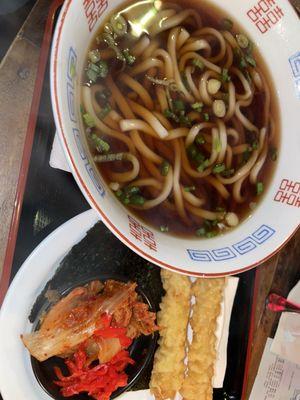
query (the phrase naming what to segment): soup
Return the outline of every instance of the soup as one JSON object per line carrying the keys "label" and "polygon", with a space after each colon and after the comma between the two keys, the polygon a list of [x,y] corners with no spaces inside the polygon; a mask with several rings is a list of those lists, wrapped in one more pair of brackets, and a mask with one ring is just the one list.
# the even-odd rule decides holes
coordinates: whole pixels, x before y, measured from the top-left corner
{"label": "soup", "polygon": [[242,32],[235,23],[210,7],[205,7],[203,2],[186,2],[183,8],[179,2],[147,1],[126,3],[111,15],[98,32],[89,49],[82,79],[82,116],[88,142],[95,164],[117,198],[128,208],[145,221],[163,232],[209,238],[225,232],[237,226],[252,213],[269,185],[278,155],[278,122],[273,117],[279,115],[275,96],[265,67],[249,37]]}

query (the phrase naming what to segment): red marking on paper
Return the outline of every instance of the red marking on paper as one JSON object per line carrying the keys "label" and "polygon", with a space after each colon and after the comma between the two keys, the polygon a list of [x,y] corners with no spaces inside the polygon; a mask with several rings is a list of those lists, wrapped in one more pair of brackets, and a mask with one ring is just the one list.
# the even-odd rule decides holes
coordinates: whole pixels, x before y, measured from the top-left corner
{"label": "red marking on paper", "polygon": [[250,19],[256,26],[259,31],[263,34],[267,32],[281,20],[284,15],[283,10],[277,4],[275,0],[260,0],[256,5],[247,12],[247,15]]}
{"label": "red marking on paper", "polygon": [[91,32],[95,26],[98,20],[105,10],[107,9],[108,5],[108,1],[106,0],[83,0],[83,4],[86,18],[87,18],[89,29],[90,33]]}
{"label": "red marking on paper", "polygon": [[157,247],[154,235],[152,231],[140,224],[137,220],[132,217],[128,215],[129,222],[130,234],[134,237],[139,241],[144,243],[144,245],[148,247],[150,250],[157,251]]}
{"label": "red marking on paper", "polygon": [[283,179],[280,185],[279,189],[274,198],[275,202],[280,202],[285,204],[299,208],[300,206],[300,182],[295,182],[287,179]]}

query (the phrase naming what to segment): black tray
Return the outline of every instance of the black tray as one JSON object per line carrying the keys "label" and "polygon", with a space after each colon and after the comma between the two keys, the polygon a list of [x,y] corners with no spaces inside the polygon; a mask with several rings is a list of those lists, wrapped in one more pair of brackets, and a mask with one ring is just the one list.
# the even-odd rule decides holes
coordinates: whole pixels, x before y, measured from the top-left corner
{"label": "black tray", "polygon": [[[9,281],[11,282],[24,261],[39,243],[55,229],[74,216],[90,208],[71,174],[60,170],[51,168],[49,164],[50,154],[55,133],[55,126],[52,113],[49,82],[49,59],[48,59],[45,77],[39,76],[38,79],[44,79],[43,86],[34,135],[34,138],[24,196],[16,244]],[[242,394],[248,344],[248,340],[253,301],[255,274],[255,269],[239,275],[240,280],[231,319],[228,349],[228,361],[224,385],[224,389],[214,390],[214,400],[224,399],[237,400],[241,399]],[[117,247],[116,251],[127,253],[126,257],[134,262],[139,257],[120,242],[103,226],[102,227],[107,233],[107,237],[111,238],[111,246]],[[146,268],[149,263],[141,259]],[[54,18],[57,19],[59,9],[57,9]]]}

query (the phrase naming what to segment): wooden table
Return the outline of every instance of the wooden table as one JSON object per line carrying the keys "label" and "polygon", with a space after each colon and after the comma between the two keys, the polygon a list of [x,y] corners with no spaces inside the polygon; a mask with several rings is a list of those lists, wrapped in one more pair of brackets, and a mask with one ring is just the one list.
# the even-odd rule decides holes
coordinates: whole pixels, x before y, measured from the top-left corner
{"label": "wooden table", "polygon": [[[35,6],[0,66],[0,91],[1,95],[0,106],[0,188],[0,274],[5,254],[6,248],[9,237],[9,230],[14,208],[16,191],[18,180],[25,172],[20,170],[22,156],[37,70],[43,33],[47,15],[52,2],[48,0],[38,0]],[[249,360],[249,376],[247,388],[243,398],[248,399],[257,371],[265,344],[267,338],[273,334],[278,322],[278,316],[265,309],[265,300],[270,291],[274,291],[285,296],[300,277],[300,234],[299,230],[286,246],[274,257],[260,266],[259,272],[260,276],[258,290],[257,306],[253,322],[254,335],[251,345],[253,351]],[[295,5],[300,8],[300,0],[292,0]]]}

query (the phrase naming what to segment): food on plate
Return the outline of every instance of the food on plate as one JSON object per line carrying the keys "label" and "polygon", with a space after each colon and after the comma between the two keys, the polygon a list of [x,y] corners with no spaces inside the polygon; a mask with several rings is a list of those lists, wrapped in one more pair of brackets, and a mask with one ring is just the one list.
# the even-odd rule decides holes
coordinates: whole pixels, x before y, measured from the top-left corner
{"label": "food on plate", "polygon": [[265,66],[250,38],[234,23],[200,1],[187,0],[183,5],[181,1],[147,0],[127,3],[114,11],[99,29],[88,50],[82,80],[81,112],[84,129],[94,162],[118,200],[141,218],[161,231],[174,234],[210,238],[237,226],[252,213],[268,187],[278,158],[279,128],[277,98]]}
{"label": "food on plate", "polygon": [[174,398],[176,392],[180,390],[184,380],[185,370],[184,360],[186,355],[185,351],[187,326],[190,312],[191,282],[188,277],[173,273],[162,269],[161,274],[164,289],[166,293],[162,300],[160,307],[161,309],[157,315],[158,324],[160,328],[160,332],[159,347],[155,355],[151,379],[149,387],[156,399],[161,400]]}
{"label": "food on plate", "polygon": [[113,280],[108,280],[103,283],[99,281],[94,281],[86,285],[73,289],[69,294],[57,302],[43,317],[38,330],[30,334],[21,335],[24,344],[32,356],[40,361],[44,361],[53,356],[64,358],[69,373],[66,377],[59,368],[55,366],[55,371],[57,378],[55,382],[61,389],[62,395],[66,397],[85,392],[97,400],[108,400],[113,392],[118,388],[126,386],[128,377],[125,371],[126,367],[135,362],[130,357],[128,348],[136,338],[142,335],[150,335],[158,329],[155,322],[156,314],[150,311],[148,305],[141,301],[136,290],[137,285],[131,282],[125,283]]}
{"label": "food on plate", "polygon": [[[225,284],[225,278],[207,279],[198,278],[192,285],[190,278],[162,270],[163,285],[166,292],[161,304],[161,310],[158,314],[158,322],[160,329],[159,347],[155,354],[151,380],[150,389],[156,400],[174,399],[179,392],[185,400],[212,400],[212,381],[216,356],[216,339],[217,319],[220,313]],[[187,329],[189,322],[193,333],[192,341],[189,343]]]}
{"label": "food on plate", "polygon": [[215,334],[217,327],[217,319],[220,313],[221,301],[222,303],[225,281],[224,277],[216,279],[197,279],[192,288],[192,293],[195,298],[195,303],[192,308],[192,315],[190,323],[193,331],[193,337],[188,349],[188,355],[187,374],[183,383],[180,393],[185,400],[212,400],[213,396],[213,390],[212,381],[214,374],[214,368],[216,357],[216,338]]}

